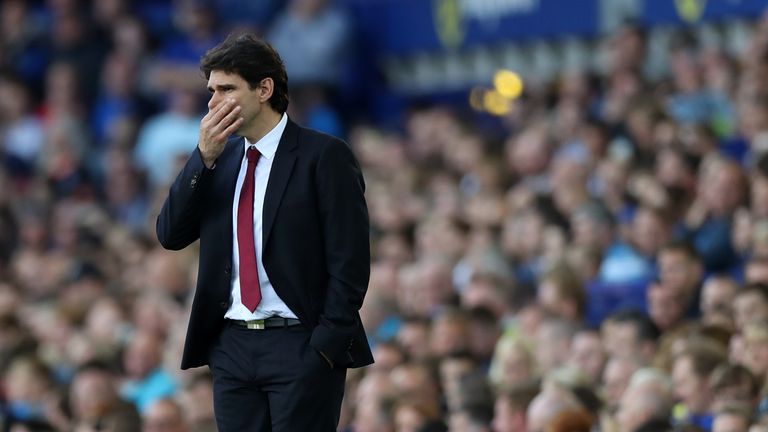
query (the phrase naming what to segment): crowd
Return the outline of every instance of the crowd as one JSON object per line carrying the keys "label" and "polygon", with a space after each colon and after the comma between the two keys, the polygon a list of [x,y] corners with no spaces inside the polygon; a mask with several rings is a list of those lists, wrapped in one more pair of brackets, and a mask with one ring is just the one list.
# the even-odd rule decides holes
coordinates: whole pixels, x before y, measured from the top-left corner
{"label": "crowd", "polygon": [[488,131],[461,107],[422,103],[405,112],[401,129],[384,128],[350,115],[356,108],[343,105],[345,69],[339,66],[353,36],[353,24],[336,2],[321,0],[239,2],[79,0],[4,0],[0,6],[0,409],[4,431],[214,431],[211,379],[207,369],[179,371],[180,355],[196,275],[197,251],[167,252],[154,239],[154,221],[173,177],[195,146],[207,96],[197,64],[202,54],[234,29],[249,28],[273,43],[286,61],[292,92],[289,114],[301,123],[346,137],[364,168],[372,230],[372,274],[362,315],[376,358],[374,366],[349,372],[340,429],[349,432],[561,432],[768,431],[768,80],[768,18],[754,18],[748,43],[740,52],[702,44],[681,29],[665,57],[669,72],[652,80],[646,72],[649,39],[645,29],[629,23],[595,43],[606,62],[597,70],[563,71],[554,82],[527,81],[526,92],[502,120],[503,136]]}

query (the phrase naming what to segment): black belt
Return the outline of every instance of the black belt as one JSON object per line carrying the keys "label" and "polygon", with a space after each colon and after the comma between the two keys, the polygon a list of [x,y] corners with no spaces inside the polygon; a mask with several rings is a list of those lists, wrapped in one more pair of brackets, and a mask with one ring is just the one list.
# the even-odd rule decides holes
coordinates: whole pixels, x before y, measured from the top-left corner
{"label": "black belt", "polygon": [[255,320],[227,320],[234,325],[250,329],[259,330],[274,328],[282,328],[294,326],[301,324],[300,320],[293,318],[271,317],[270,318]]}

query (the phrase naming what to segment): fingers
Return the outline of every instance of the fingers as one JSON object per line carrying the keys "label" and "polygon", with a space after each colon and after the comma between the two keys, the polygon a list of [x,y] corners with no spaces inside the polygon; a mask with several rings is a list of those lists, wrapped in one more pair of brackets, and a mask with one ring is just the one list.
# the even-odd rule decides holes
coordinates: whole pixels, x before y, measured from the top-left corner
{"label": "fingers", "polygon": [[233,123],[228,126],[222,133],[223,139],[225,139],[235,132],[242,125],[243,121],[244,121],[242,117],[239,117],[235,119]]}
{"label": "fingers", "polygon": [[232,98],[217,105],[205,116],[201,122],[201,129],[212,139],[219,142],[225,141],[228,136],[239,128],[242,124],[242,120],[239,116],[242,109],[240,106],[236,106],[236,103]]}
{"label": "fingers", "polygon": [[[216,124],[212,128],[212,132],[216,135],[218,140],[225,140],[233,132],[238,128],[242,121],[242,119],[239,115],[241,111],[241,106],[236,106],[231,111]],[[233,128],[233,127],[237,122],[237,127]]]}
{"label": "fingers", "polygon": [[229,99],[217,105],[211,112],[211,116],[209,120],[212,126],[219,124],[223,118],[231,112],[236,107],[236,103],[234,99]]}

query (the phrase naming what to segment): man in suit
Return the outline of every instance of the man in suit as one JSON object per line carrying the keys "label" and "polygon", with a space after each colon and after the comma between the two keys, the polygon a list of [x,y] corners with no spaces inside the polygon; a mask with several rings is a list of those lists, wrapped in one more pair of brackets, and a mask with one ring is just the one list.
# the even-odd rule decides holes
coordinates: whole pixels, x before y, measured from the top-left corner
{"label": "man in suit", "polygon": [[373,360],[358,313],[367,288],[370,268],[369,224],[361,170],[349,147],[342,140],[297,126],[285,114],[288,103],[286,71],[278,54],[266,43],[250,35],[231,37],[205,54],[201,62],[211,96],[207,115],[201,120],[199,144],[172,185],[157,222],[157,238],[166,249],[180,250],[199,239],[199,273],[182,360],[182,370],[208,364],[214,377],[214,407],[219,431],[334,431],[338,422],[347,368],[369,365]]}

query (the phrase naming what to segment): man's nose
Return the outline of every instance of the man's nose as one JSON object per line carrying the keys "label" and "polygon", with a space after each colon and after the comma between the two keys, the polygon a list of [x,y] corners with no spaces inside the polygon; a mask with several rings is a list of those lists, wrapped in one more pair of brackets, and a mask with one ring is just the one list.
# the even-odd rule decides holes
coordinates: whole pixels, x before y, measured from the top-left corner
{"label": "man's nose", "polygon": [[208,105],[209,110],[211,110],[217,106],[220,98],[214,93],[209,100]]}

